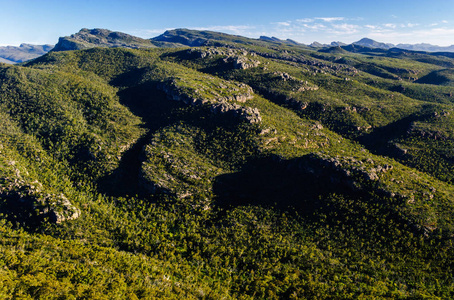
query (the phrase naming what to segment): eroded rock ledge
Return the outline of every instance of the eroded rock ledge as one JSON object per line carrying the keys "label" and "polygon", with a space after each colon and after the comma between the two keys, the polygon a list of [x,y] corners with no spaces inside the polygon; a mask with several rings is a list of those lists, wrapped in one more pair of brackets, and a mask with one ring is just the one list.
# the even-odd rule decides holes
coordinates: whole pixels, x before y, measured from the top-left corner
{"label": "eroded rock ledge", "polygon": [[[208,105],[212,113],[219,114],[230,114],[235,117],[250,123],[260,123],[262,120],[259,110],[256,108],[242,106],[234,102],[244,103],[249,99],[253,98],[253,93],[250,87],[241,83],[236,84],[238,87],[233,87],[233,94],[226,96],[221,96],[209,99],[201,97],[198,93],[195,93],[191,96],[180,87],[175,79],[171,79],[158,85],[158,89],[164,91],[170,100],[179,101],[189,105],[197,106],[200,105]],[[220,88],[232,88],[220,85]],[[240,91],[245,91],[241,93],[237,93]]]}
{"label": "eroded rock ledge", "polygon": [[19,170],[16,170],[16,176],[3,178],[0,182],[0,198],[7,199],[3,206],[3,211],[9,214],[13,214],[15,218],[26,222],[36,220],[43,220],[47,218],[50,222],[57,223],[61,223],[65,221],[77,219],[80,215],[80,210],[69,201],[64,194],[54,194],[43,191],[42,185],[39,181],[27,182],[20,174]]}

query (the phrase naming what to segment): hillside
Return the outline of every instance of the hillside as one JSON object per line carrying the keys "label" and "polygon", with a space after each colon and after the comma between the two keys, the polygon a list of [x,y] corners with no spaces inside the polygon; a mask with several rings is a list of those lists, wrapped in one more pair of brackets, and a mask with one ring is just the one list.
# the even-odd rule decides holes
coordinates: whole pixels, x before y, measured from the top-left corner
{"label": "hillside", "polygon": [[[450,299],[454,293],[454,195],[453,176],[454,114],[452,76],[453,58],[425,53],[337,45],[327,51],[273,38],[251,39],[208,31],[172,30],[148,42],[110,31],[82,29],[76,36],[61,39],[82,50],[64,51],[63,42],[53,51],[21,66],[0,65],[0,298],[64,299],[68,298],[169,299]],[[136,47],[122,47],[117,37],[138,43]]]}

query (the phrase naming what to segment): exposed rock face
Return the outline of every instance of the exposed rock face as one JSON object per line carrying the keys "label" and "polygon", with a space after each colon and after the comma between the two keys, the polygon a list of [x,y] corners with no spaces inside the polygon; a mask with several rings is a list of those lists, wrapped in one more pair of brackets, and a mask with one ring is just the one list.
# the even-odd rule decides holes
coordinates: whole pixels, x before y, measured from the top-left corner
{"label": "exposed rock face", "polygon": [[182,102],[189,105],[209,105],[212,112],[218,114],[230,114],[235,117],[250,123],[260,123],[262,119],[259,111],[257,108],[245,107],[235,103],[230,103],[234,101],[242,103],[253,97],[252,89],[247,85],[239,83],[236,89],[247,91],[244,93],[232,93],[231,95],[212,99],[203,98],[196,95],[190,96],[183,91],[175,80],[170,80],[161,84],[157,87],[166,93],[169,99]]}
{"label": "exposed rock face", "polygon": [[155,47],[150,40],[140,38],[119,32],[114,32],[104,29],[81,29],[79,32],[68,37],[61,37],[53,50],[54,51],[59,51],[78,50],[96,47],[102,47],[113,48],[118,47],[138,49],[139,48],[151,48]]}
{"label": "exposed rock face", "polygon": [[53,194],[47,193],[42,190],[42,184],[37,181],[27,183],[20,175],[17,169],[15,178],[4,178],[4,183],[0,185],[0,197],[6,198],[6,211],[16,215],[20,219],[27,218],[31,220],[20,220],[22,221],[41,220],[47,217],[51,222],[60,223],[69,220],[77,219],[80,215],[80,210],[73,205],[63,194]]}
{"label": "exposed rock face", "polygon": [[226,114],[230,114],[236,117],[246,121],[250,123],[261,123],[262,119],[259,111],[257,108],[247,107],[243,107],[237,104],[224,102],[219,103],[211,104],[211,111],[215,113]]}
{"label": "exposed rock face", "polygon": [[230,65],[235,69],[247,69],[256,67],[261,64],[260,60],[254,59],[256,53],[250,53],[247,51],[239,49],[231,49],[227,48],[225,49],[213,48],[209,48],[192,48],[187,50],[187,54],[193,57],[200,58],[211,58],[215,56],[222,56],[226,57],[222,60],[225,64]]}
{"label": "exposed rock face", "polygon": [[90,48],[89,46],[84,43],[73,40],[67,37],[60,37],[58,42],[53,50],[56,51],[63,51],[80,50]]}
{"label": "exposed rock face", "polygon": [[312,161],[317,163],[324,167],[318,170],[320,171],[327,168],[335,171],[343,175],[352,179],[364,179],[368,181],[375,181],[380,179],[379,175],[387,172],[393,169],[393,165],[380,165],[371,160],[364,161],[351,157],[332,157],[320,155],[315,155],[311,157]]}
{"label": "exposed rock face", "polygon": [[195,151],[196,144],[195,140],[199,133],[198,129],[179,125],[172,127],[170,133],[164,129],[153,136],[150,144],[145,147],[143,153],[145,158],[141,166],[139,177],[139,183],[144,192],[151,194],[165,194],[172,195],[180,199],[184,199],[193,205],[199,207],[206,207],[211,202],[209,196],[212,192],[212,179],[223,171],[208,161],[205,157]]}
{"label": "exposed rock face", "polygon": [[198,32],[189,30],[181,29],[174,30],[170,30],[165,32],[161,35],[152,39],[154,40],[152,41],[177,43],[189,46],[195,47],[203,45],[209,39],[198,36]]}
{"label": "exposed rock face", "polygon": [[232,49],[227,49],[213,48],[209,47],[211,48],[191,48],[186,51],[187,54],[192,57],[199,58],[204,58],[208,57],[208,58],[219,55],[222,56],[228,55],[226,56],[234,55],[235,51]]}
{"label": "exposed rock face", "polygon": [[225,59],[224,58],[224,62],[228,63],[232,63],[234,68],[237,69],[247,69],[256,67],[260,65],[260,61],[256,60],[253,60],[245,56],[232,56]]}

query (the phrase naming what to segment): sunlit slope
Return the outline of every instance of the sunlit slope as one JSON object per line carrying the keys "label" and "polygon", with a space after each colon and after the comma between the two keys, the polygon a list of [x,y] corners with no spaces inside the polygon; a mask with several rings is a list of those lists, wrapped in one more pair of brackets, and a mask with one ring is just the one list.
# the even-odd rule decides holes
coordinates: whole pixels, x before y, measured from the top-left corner
{"label": "sunlit slope", "polygon": [[[174,49],[94,49],[50,53],[26,65],[0,68],[0,208],[2,213],[0,255],[3,283],[0,293],[5,298],[24,297],[35,298],[82,297],[248,299],[361,298],[449,298],[452,292],[454,190],[449,176],[452,164],[449,144],[452,138],[451,105],[448,94],[439,95],[440,89],[450,90],[450,86],[424,85],[402,77],[421,67],[421,77],[440,69],[439,65],[390,58],[380,59],[346,51],[318,52],[295,45],[238,38],[213,34],[221,45]],[[374,75],[359,64],[369,64],[386,71]],[[353,63],[330,57],[343,54]]]}

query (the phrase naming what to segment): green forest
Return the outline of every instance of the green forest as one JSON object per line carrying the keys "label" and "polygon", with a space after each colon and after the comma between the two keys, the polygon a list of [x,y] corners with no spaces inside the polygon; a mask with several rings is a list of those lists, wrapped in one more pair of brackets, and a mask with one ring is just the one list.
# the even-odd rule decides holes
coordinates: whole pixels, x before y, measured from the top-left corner
{"label": "green forest", "polygon": [[44,56],[16,65],[0,64],[0,299],[454,299],[454,58],[440,54],[393,49],[379,51],[359,46],[313,48],[291,42],[252,39],[206,31],[172,30],[151,41],[121,35],[122,45],[130,41],[130,47],[95,44],[85,36],[70,41],[75,49],[56,48]]}

